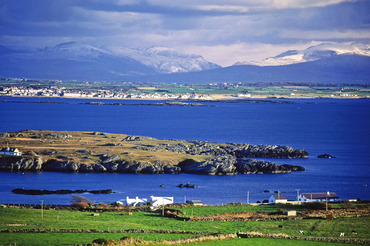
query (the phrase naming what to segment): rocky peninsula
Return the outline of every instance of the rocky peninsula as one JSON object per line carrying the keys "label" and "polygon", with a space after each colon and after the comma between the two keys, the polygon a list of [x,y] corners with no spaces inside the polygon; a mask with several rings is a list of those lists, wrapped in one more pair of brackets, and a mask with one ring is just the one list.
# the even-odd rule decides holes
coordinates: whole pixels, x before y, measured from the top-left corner
{"label": "rocky peninsula", "polygon": [[106,172],[160,174],[166,173],[171,174],[186,173],[212,175],[257,174],[289,173],[293,171],[305,171],[303,167],[295,165],[279,165],[273,162],[255,158],[308,158],[308,153],[304,150],[297,150],[288,146],[272,145],[257,145],[237,143],[216,143],[201,141],[161,140],[149,137],[118,134],[111,134],[95,132],[72,132],[40,131],[25,130],[11,133],[0,133],[0,144],[5,147],[7,143],[13,148],[17,148],[22,152],[22,156],[10,156],[4,155],[0,156],[0,171],[38,172],[43,171],[70,172]]}

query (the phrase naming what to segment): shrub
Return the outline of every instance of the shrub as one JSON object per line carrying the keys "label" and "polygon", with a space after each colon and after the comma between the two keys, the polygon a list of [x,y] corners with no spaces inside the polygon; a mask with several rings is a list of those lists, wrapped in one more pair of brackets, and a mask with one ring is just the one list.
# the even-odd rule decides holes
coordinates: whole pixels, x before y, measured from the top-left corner
{"label": "shrub", "polygon": [[269,200],[265,199],[267,200],[263,200],[263,203],[269,203]]}
{"label": "shrub", "polygon": [[107,207],[107,205],[105,203],[101,202],[99,204],[99,208],[104,209],[108,208]]}
{"label": "shrub", "polygon": [[102,238],[100,238],[93,240],[94,245],[95,244],[106,245],[110,242],[106,239]]}
{"label": "shrub", "polygon": [[73,204],[80,203],[86,203],[90,205],[93,203],[88,199],[82,196],[76,195],[72,195],[73,199],[72,197],[71,203]]}
{"label": "shrub", "polygon": [[77,208],[80,209],[86,209],[90,207],[91,206],[87,203],[83,202],[78,202],[80,203],[73,203],[72,206]]}

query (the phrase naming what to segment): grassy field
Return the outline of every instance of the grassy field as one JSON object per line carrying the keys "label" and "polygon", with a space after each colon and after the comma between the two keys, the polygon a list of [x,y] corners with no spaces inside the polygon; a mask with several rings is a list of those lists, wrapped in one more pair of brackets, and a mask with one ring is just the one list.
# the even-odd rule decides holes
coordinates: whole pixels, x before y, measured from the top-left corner
{"label": "grassy field", "polygon": [[[122,215],[122,212],[101,212],[99,216],[91,216],[91,212],[83,211],[27,209],[21,208],[0,208],[0,230],[15,228],[22,229],[94,229],[102,231],[112,231],[134,229],[157,230],[186,231],[222,233],[235,233],[239,231],[258,231],[264,233],[284,233],[290,236],[301,236],[299,230],[306,231],[304,236],[323,237],[339,237],[341,232],[345,232],[346,237],[359,238],[370,238],[368,227],[370,223],[370,217],[338,218],[333,220],[315,219],[291,220],[241,221],[184,221],[161,216],[160,213],[148,212],[135,212],[131,215]],[[0,245],[46,245],[57,245],[86,244],[98,238],[112,239],[117,240],[126,236],[148,240],[172,239],[193,237],[198,235],[172,233],[168,234],[146,233],[11,233],[1,232],[0,237]],[[183,209],[188,213],[192,208],[194,213],[205,215],[232,213],[243,211],[277,211],[282,207],[271,205],[262,205],[258,206],[245,205],[241,206],[222,206],[200,207],[190,207]],[[309,242],[297,240],[257,239],[233,239],[233,240],[196,244],[200,245],[267,245],[273,242],[282,245],[326,245],[315,242]],[[357,235],[351,234],[353,230],[357,231]]]}

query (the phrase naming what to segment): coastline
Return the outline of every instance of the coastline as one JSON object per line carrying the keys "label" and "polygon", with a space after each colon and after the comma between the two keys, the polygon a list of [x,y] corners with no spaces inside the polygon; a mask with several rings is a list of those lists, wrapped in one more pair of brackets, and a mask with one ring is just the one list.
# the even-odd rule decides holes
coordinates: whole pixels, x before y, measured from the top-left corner
{"label": "coastline", "polygon": [[125,98],[103,97],[82,97],[48,96],[38,96],[16,95],[0,95],[0,100],[2,97],[19,98],[39,98],[62,99],[77,99],[100,100],[121,100],[126,101],[124,100],[131,101],[139,100],[148,101],[187,101],[191,102],[196,101],[212,101],[216,102],[221,101],[232,101],[247,100],[270,99],[369,99],[369,97],[359,96],[334,96],[314,95],[310,96],[304,95],[284,96],[266,95],[254,95],[250,97],[242,97],[232,96],[225,94],[210,94],[209,98],[201,99],[203,98],[195,99],[187,99],[165,98]]}

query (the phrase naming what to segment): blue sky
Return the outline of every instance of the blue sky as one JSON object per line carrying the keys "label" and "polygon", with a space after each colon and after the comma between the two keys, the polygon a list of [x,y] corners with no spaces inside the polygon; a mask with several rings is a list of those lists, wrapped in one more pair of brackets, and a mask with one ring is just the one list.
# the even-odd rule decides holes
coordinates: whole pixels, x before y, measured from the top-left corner
{"label": "blue sky", "polygon": [[9,46],[27,46],[38,47],[53,46],[63,42],[76,41],[85,42],[96,46],[111,48],[122,46],[134,48],[144,48],[154,46],[171,47],[187,53],[200,54],[206,59],[224,66],[231,65],[236,62],[257,60],[276,55],[290,49],[302,49],[324,42],[338,43],[349,42],[359,42],[370,44],[370,0],[200,0],[36,0],[0,0],[0,45]]}

